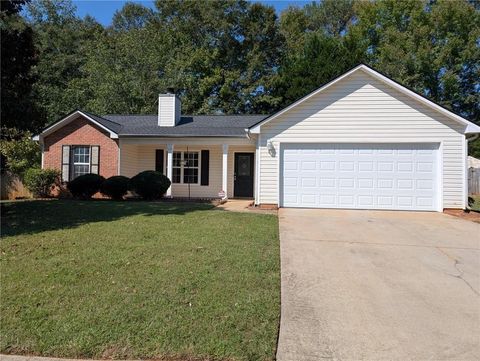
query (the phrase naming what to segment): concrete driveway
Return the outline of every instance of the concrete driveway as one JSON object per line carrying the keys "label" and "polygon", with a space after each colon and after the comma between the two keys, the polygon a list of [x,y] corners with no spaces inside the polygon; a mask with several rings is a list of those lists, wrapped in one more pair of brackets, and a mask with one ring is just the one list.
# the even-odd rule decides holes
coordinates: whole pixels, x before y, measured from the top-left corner
{"label": "concrete driveway", "polygon": [[280,209],[279,213],[281,250],[281,323],[277,359],[293,361],[329,359],[370,360],[480,360],[480,224],[439,213],[374,211]]}

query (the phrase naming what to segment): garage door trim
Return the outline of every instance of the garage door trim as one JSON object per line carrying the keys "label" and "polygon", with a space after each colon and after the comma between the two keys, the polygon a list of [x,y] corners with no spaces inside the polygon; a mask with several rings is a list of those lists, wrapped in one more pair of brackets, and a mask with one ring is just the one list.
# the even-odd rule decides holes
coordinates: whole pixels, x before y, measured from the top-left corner
{"label": "garage door trim", "polygon": [[337,141],[333,142],[303,141],[287,141],[277,142],[279,152],[278,156],[279,158],[277,172],[278,178],[277,197],[279,207],[284,207],[283,190],[284,185],[283,183],[284,153],[285,148],[294,145],[316,145],[320,146],[325,145],[357,145],[361,146],[372,145],[372,146],[379,145],[393,145],[391,146],[400,145],[432,145],[436,147],[435,158],[436,156],[436,173],[435,175],[437,179],[435,186],[436,196],[436,206],[433,211],[443,212],[443,141],[441,140],[416,141],[408,140],[396,140],[384,141],[372,140],[370,141]]}

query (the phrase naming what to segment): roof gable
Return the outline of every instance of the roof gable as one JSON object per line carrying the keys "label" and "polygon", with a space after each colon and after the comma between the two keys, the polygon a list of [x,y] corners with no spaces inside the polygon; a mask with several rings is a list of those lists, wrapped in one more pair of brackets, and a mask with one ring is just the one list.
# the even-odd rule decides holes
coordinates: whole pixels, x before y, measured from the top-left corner
{"label": "roof gable", "polygon": [[111,138],[126,137],[239,137],[243,138],[247,136],[245,129],[267,117],[267,115],[183,115],[180,122],[175,126],[158,126],[158,115],[105,115],[101,117],[82,110],[76,110],[43,130],[40,134],[33,137],[34,140],[39,140],[75,120],[80,116],[98,126],[109,133]]}
{"label": "roof gable", "polygon": [[121,128],[120,124],[110,121],[89,113],[79,110],[75,110],[63,118],[44,129],[40,134],[33,137],[32,140],[38,140],[51,134],[66,125],[75,120],[79,116],[81,116],[107,132],[113,140],[118,138],[118,132]]}
{"label": "roof gable", "polygon": [[361,64],[348,71],[300,99],[276,113],[272,115],[252,126],[247,130],[251,133],[256,134],[260,133],[261,126],[272,121],[295,107],[336,84],[345,78],[346,82],[350,76],[358,72],[362,71],[385,84],[402,93],[416,100],[430,108],[435,110],[449,118],[465,126],[464,134],[471,133],[480,133],[480,127],[464,118],[435,103],[423,96],[413,91],[384,75],[364,64]]}

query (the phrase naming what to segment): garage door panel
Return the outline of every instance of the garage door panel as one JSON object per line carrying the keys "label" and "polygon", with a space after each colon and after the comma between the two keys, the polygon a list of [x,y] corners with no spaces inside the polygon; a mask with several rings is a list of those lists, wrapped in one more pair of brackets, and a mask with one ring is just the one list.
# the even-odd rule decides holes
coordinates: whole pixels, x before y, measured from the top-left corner
{"label": "garage door panel", "polygon": [[438,145],[430,144],[355,144],[324,145],[318,144],[289,144],[282,148],[282,174],[281,205],[287,207],[352,208],[370,209],[435,210],[438,202],[437,181],[437,153]]}

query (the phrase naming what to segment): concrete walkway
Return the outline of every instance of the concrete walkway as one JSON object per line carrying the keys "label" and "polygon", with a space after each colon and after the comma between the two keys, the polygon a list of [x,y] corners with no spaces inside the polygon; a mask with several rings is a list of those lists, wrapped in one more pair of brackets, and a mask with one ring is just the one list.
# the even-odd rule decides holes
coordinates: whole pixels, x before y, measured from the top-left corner
{"label": "concrete walkway", "polygon": [[282,294],[281,323],[277,359],[293,361],[331,359],[358,360],[480,360],[480,224],[438,213],[371,211],[279,209],[281,252],[281,280]]}
{"label": "concrete walkway", "polygon": [[217,205],[217,209],[226,211],[237,212],[251,212],[265,214],[277,214],[277,210],[261,209],[257,207],[252,207],[254,200],[236,199],[230,199],[224,203]]}

